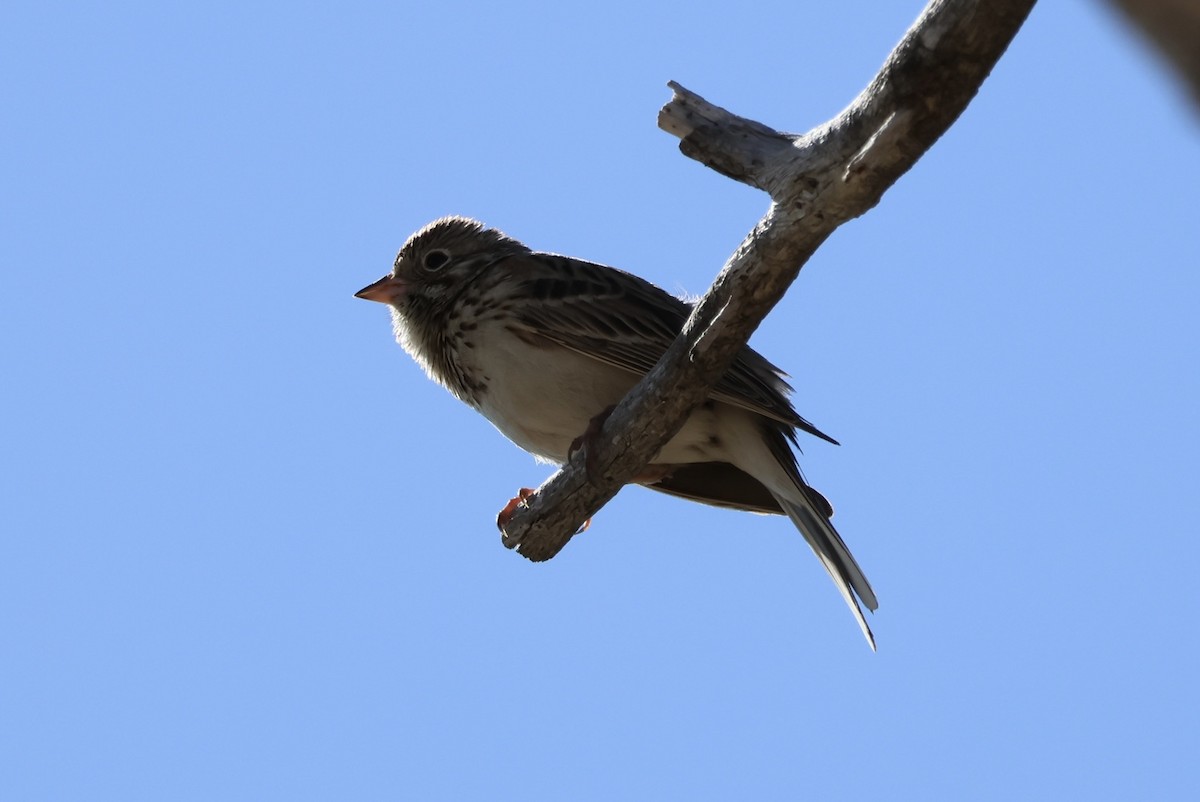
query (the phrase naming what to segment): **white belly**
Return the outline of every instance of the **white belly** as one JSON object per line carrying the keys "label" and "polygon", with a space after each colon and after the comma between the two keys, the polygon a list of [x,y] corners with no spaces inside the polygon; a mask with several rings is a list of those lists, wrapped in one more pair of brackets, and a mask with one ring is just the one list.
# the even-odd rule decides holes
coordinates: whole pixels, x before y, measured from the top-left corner
{"label": "white belly", "polygon": [[[475,347],[460,353],[461,362],[471,361],[474,367],[485,365],[487,391],[483,393],[479,409],[506,437],[535,456],[558,464],[566,461],[572,442],[584,434],[593,418],[619,402],[635,384],[639,376],[561,347],[532,345],[490,320],[471,337]],[[753,437],[753,414],[718,403],[695,410],[679,433],[662,449],[655,462],[678,464],[713,460],[728,461],[739,449],[731,440]]]}
{"label": "white belly", "polygon": [[565,462],[572,442],[585,432],[592,418],[619,402],[636,381],[637,376],[566,349],[554,346],[542,347],[528,343],[494,323],[490,322],[480,327],[469,355],[462,355],[463,362],[470,358],[477,365],[486,365],[487,391],[483,394],[479,409],[503,434],[525,450],[552,462]]}

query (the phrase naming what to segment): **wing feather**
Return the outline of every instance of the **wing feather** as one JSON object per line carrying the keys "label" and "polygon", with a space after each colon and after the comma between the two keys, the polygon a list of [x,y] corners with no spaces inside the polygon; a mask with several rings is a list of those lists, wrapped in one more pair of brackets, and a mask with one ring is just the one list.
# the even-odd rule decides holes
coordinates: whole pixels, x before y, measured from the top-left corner
{"label": "wing feather", "polygon": [[[515,306],[510,310],[530,331],[578,353],[641,376],[649,372],[678,335],[691,312],[693,306],[633,274],[602,265],[547,253],[535,253],[518,257],[522,261],[535,261],[534,269],[512,270],[512,275],[524,292],[538,303]],[[715,386],[710,397],[754,412],[836,444],[834,440],[798,415],[787,398],[792,390],[783,371],[748,346],[739,353],[731,367]]]}

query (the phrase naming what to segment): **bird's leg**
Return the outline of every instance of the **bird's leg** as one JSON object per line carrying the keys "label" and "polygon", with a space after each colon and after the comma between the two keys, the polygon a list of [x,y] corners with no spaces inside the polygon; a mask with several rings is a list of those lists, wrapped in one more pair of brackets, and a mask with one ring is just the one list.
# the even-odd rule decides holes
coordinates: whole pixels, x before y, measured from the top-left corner
{"label": "bird's leg", "polygon": [[[615,407],[610,406],[591,419],[584,433],[571,442],[568,453],[568,460],[577,450],[585,449],[585,463],[589,474],[594,473],[595,467],[593,457],[594,449],[589,447],[601,431],[604,423]],[[520,488],[517,496],[511,499],[497,515],[497,525],[503,534],[507,524],[519,508],[528,506],[528,500],[535,495],[536,490],[528,488]],[[589,517],[574,534],[581,534],[589,528],[591,521]]]}
{"label": "bird's leg", "polygon": [[599,467],[595,463],[595,450],[594,446],[603,428],[604,424],[615,408],[615,405],[610,405],[599,413],[591,418],[583,434],[573,440],[568,450],[568,462],[575,452],[581,449],[585,450],[585,466],[589,475],[594,475]]}
{"label": "bird's leg", "polygon": [[[614,410],[616,406],[609,406],[591,419],[584,433],[572,441],[568,453],[568,461],[573,454],[581,449],[585,449],[585,467],[589,475],[595,476],[598,472],[598,467],[595,462],[595,454],[596,450],[593,446],[600,434],[604,424]],[[661,480],[671,472],[671,466],[661,466],[652,464],[647,466],[640,472],[632,478],[631,483],[642,484],[652,484]],[[584,531],[590,523],[590,519],[584,525],[580,532]]]}

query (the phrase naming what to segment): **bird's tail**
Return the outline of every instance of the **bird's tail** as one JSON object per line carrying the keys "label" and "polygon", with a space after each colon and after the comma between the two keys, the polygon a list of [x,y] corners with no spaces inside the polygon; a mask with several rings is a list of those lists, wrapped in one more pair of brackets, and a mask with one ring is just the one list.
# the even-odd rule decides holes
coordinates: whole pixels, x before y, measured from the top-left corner
{"label": "bird's tail", "polygon": [[808,495],[809,488],[802,486],[800,494],[785,496],[774,494],[784,511],[804,537],[833,580],[857,621],[872,650],[876,649],[874,637],[861,608],[859,601],[873,612],[878,606],[876,596],[863,572],[827,516]]}

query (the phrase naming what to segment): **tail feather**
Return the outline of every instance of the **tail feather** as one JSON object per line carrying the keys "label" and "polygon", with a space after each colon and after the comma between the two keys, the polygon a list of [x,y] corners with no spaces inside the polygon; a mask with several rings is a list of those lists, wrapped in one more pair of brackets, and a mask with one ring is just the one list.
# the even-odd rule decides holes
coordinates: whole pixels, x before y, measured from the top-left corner
{"label": "tail feather", "polygon": [[878,606],[877,598],[863,572],[827,517],[813,507],[812,503],[806,496],[798,500],[776,494],[776,498],[788,516],[800,531],[833,580],[857,621],[872,650],[876,649],[874,637],[862,611],[859,601],[873,612]]}

